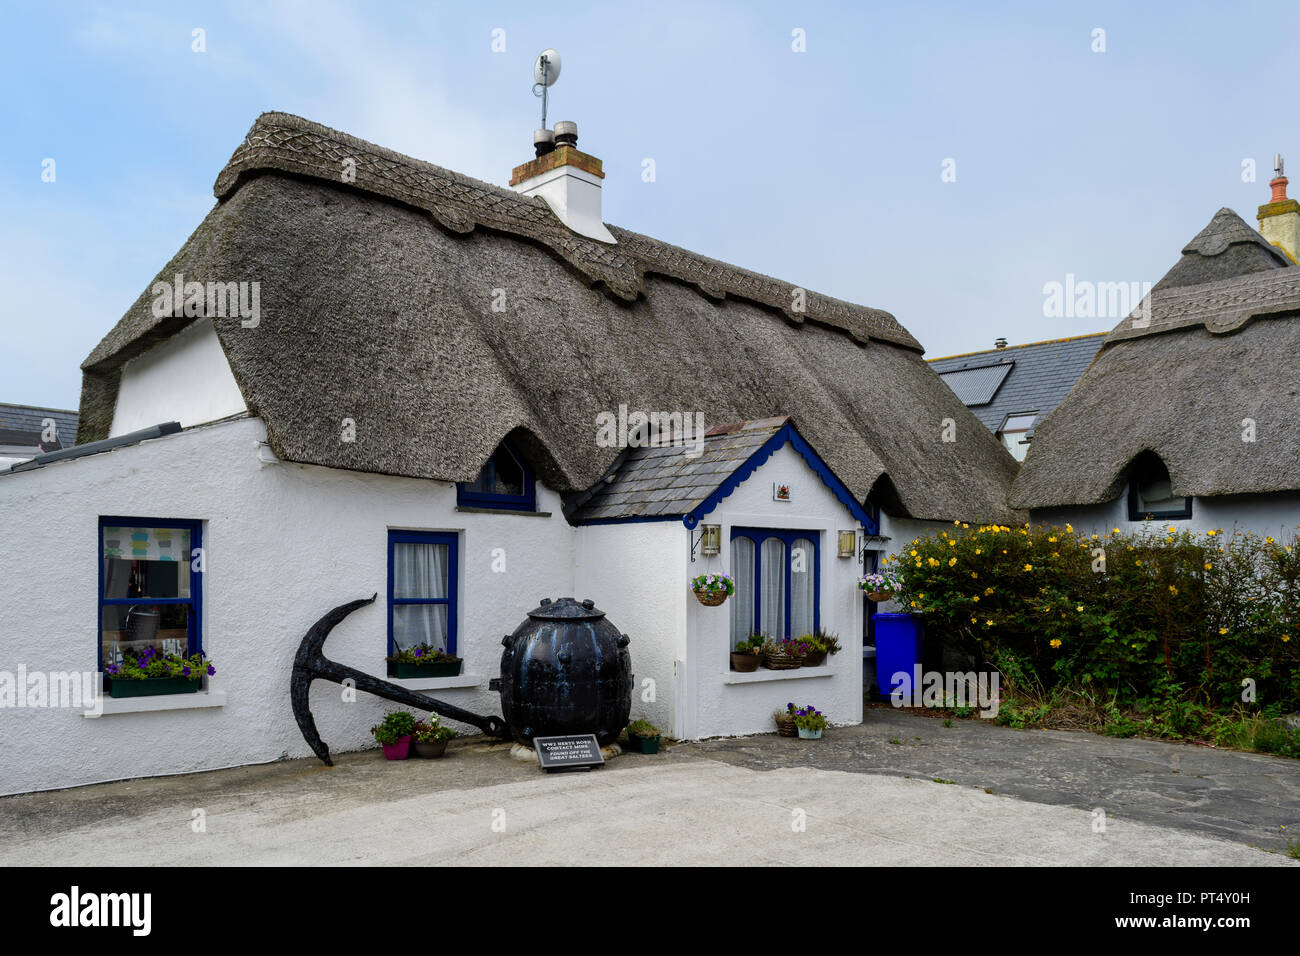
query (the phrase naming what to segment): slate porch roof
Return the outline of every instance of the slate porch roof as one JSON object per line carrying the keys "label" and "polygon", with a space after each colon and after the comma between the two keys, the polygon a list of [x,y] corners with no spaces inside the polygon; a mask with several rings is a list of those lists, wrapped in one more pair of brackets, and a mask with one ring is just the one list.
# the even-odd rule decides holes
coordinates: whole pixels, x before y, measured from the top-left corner
{"label": "slate porch roof", "polygon": [[989,430],[997,433],[1008,414],[1036,412],[1035,427],[1062,401],[1098,353],[1107,333],[1100,332],[929,360],[930,365]]}
{"label": "slate porch roof", "polygon": [[788,415],[713,427],[706,432],[699,454],[691,456],[691,444],[629,448],[606,476],[589,491],[567,497],[564,513],[573,524],[680,519],[690,528],[779,448],[790,442],[851,512],[874,534],[877,524],[798,433]]}

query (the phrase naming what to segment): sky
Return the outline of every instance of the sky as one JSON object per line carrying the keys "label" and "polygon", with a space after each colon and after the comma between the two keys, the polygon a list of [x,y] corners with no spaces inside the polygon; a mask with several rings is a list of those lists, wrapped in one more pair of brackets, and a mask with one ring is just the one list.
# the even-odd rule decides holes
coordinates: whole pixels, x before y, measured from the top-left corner
{"label": "sky", "polygon": [[581,148],[604,161],[604,220],[821,293],[889,311],[936,357],[991,347],[998,336],[1019,343],[1102,331],[1124,316],[1054,317],[1045,314],[1045,285],[1067,281],[1154,283],[1174,264],[1182,247],[1225,205],[1255,226],[1255,208],[1268,200],[1274,152],[1300,158],[1300,133],[1292,106],[1300,9],[1295,3],[707,3],[431,2],[2,3],[1,14],[0,279],[0,401],[72,409],[79,403],[81,363],[213,207],[212,182],[260,111],[286,111],[503,187],[513,167],[529,159],[541,103],[531,93],[533,60],[548,46],[563,56],[547,119],[577,121]]}

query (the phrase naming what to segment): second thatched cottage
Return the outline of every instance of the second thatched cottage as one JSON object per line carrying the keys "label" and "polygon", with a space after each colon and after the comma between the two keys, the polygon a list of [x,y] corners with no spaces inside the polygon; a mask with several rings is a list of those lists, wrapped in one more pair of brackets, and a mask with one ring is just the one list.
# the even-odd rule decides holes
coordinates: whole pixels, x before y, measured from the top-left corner
{"label": "second thatched cottage", "polygon": [[[7,792],[239,764],[308,753],[289,708],[288,675],[301,636],[328,608],[378,592],[382,599],[346,619],[329,640],[332,659],[380,676],[392,651],[426,640],[464,660],[461,675],[406,682],[481,714],[500,707],[488,685],[507,634],[542,597],[589,596],[631,639],[637,715],[682,738],[761,731],[789,699],[815,703],[836,722],[859,721],[869,616],[856,581],[880,550],[937,522],[1014,520],[1004,504],[1016,463],[924,362],[919,344],[890,314],[828,298],[601,222],[601,162],[578,150],[572,124],[557,124],[560,143],[515,170],[514,191],[473,180],[290,115],[263,114],[216,179],[216,207],[85,362],[78,446],[20,465],[0,478],[0,537],[25,543],[0,554],[7,628],[0,636],[0,659],[39,673],[100,672],[129,645],[205,651],[218,665],[200,693],[105,701],[99,716],[38,706],[0,724]],[[846,648],[820,667],[746,674],[729,670],[729,649],[751,631],[779,635],[833,630]],[[384,701],[340,701],[337,686],[317,682],[311,700],[322,735],[337,749],[362,748]],[[743,591],[720,609],[698,604],[687,582],[707,570],[729,571]],[[56,607],[38,598],[52,588],[63,597]]]}
{"label": "second thatched cottage", "polygon": [[1065,399],[1036,428],[1024,466],[1014,482],[1011,503],[1045,524],[1071,521],[1081,529],[1099,533],[1156,522],[1182,530],[1238,529],[1290,539],[1300,524],[1300,384],[1295,360],[1300,350],[1300,203],[1286,196],[1288,181],[1278,168],[1270,202],[1258,208],[1259,232],[1228,208],[1221,209],[1183,251],[1179,260],[1151,291],[1141,307],[1107,335],[1098,354]]}

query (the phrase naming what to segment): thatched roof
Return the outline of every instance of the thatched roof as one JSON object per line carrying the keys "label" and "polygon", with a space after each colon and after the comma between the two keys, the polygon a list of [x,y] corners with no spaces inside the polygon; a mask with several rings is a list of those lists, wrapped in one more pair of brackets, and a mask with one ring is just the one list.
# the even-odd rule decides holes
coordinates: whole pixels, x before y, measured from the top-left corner
{"label": "thatched roof", "polygon": [[[790,414],[836,474],[862,500],[887,472],[888,507],[924,519],[1002,516],[1014,462],[924,363],[918,343],[888,314],[808,292],[806,312],[792,311],[795,287],[612,226],[617,246],[587,240],[562,226],[543,201],[461,176],[292,116],[268,112],[259,118],[215,183],[219,201],[157,280],[260,281],[262,319],[258,328],[243,328],[237,317],[212,319],[247,405],[266,423],[269,444],[282,460],[448,481],[472,479],[507,434],[548,485],[562,492],[585,490],[605,474],[619,451],[596,444],[596,416],[624,405],[647,411],[703,412],[707,425]],[[147,290],[83,364],[82,442],[108,434],[121,363],[193,320],[153,317]],[[356,421],[355,442],[339,440],[344,417]],[[956,421],[956,442],[943,442],[943,419]],[[345,159],[355,162],[355,182],[342,182]],[[496,289],[504,290],[505,312],[492,310]]]}
{"label": "thatched roof", "polygon": [[[1122,494],[1130,464],[1146,449],[1158,455],[1169,470],[1175,496],[1203,496],[1300,490],[1300,387],[1295,360],[1300,353],[1300,270],[1226,208],[1183,250],[1183,257],[1151,291],[1149,317],[1140,309],[1112,330],[1094,362],[1056,410],[1037,427],[1028,456],[1014,484],[1011,501],[1018,508],[1087,505],[1112,500]],[[1254,423],[1255,441],[1244,441],[1248,418]]]}

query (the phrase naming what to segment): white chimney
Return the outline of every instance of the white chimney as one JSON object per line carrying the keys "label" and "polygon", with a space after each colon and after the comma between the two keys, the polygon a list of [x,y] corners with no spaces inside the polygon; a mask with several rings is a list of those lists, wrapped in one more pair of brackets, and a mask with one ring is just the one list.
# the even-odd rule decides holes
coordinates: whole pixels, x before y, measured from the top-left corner
{"label": "white chimney", "polygon": [[574,122],[558,121],[553,130],[537,130],[534,136],[537,158],[513,169],[510,186],[525,196],[539,196],[544,199],[561,222],[578,234],[612,245],[618,242],[603,224],[601,205],[601,182],[604,177],[601,160],[577,150],[577,127]]}

